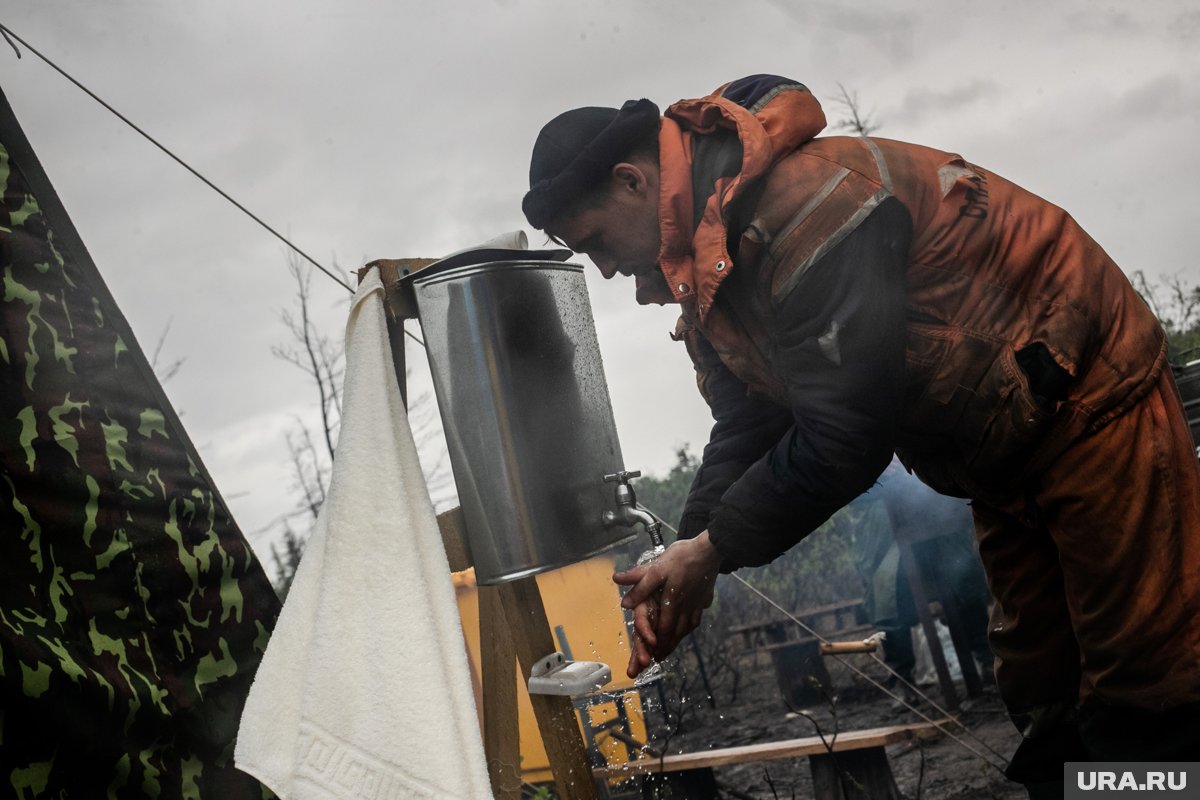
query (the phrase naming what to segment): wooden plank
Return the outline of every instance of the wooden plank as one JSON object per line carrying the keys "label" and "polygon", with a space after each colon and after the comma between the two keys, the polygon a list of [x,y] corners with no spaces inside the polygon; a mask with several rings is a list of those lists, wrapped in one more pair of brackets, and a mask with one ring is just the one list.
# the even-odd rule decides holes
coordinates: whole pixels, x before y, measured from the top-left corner
{"label": "wooden plank", "polygon": [[503,608],[500,594],[495,587],[483,586],[478,588],[480,640],[488,644],[481,648],[481,666],[483,686],[484,743],[493,795],[496,800],[519,800],[521,792],[520,743],[516,682],[516,654]]}
{"label": "wooden plank", "polygon": [[864,598],[854,598],[837,602],[808,608],[793,612],[793,616],[803,619],[807,616],[819,616],[848,610],[864,604]]}
{"label": "wooden plank", "polygon": [[473,562],[467,545],[465,517],[460,506],[437,515],[437,521],[449,563],[451,572],[457,572],[473,567]]}
{"label": "wooden plank", "polygon": [[843,641],[822,643],[818,646],[822,655],[832,655],[855,654],[872,653],[876,651],[878,643],[873,640],[866,639],[857,641]]}
{"label": "wooden plank", "polygon": [[394,372],[396,376],[403,406],[408,411],[408,397],[405,337],[403,325],[404,320],[388,318],[386,322],[388,333],[389,345],[392,357]]}
{"label": "wooden plank", "polygon": [[938,735],[938,726],[932,723],[914,723],[859,731],[841,732],[832,742],[832,748],[827,744],[831,738],[812,737],[763,743],[691,753],[667,755],[659,759],[649,758],[614,767],[597,768],[591,772],[598,777],[606,778],[621,775],[630,775],[717,767],[744,763],[811,756],[833,752],[837,753],[888,745],[911,740],[931,738]]}
{"label": "wooden plank", "polygon": [[[866,624],[831,632],[821,637],[826,640],[839,639],[857,636],[859,634],[868,634],[876,632],[878,628],[874,625]],[[755,651],[769,652],[801,642],[821,641],[808,635],[793,640],[759,646]]]}
{"label": "wooden plank", "polygon": [[370,262],[358,270],[359,282],[370,269],[378,269],[385,292],[385,306],[390,319],[414,319],[418,316],[414,297],[409,287],[401,283],[401,279],[407,275],[433,263],[438,259],[422,258],[406,258],[402,259],[379,259]]}
{"label": "wooden plank", "polygon": [[773,618],[773,619],[727,627],[727,633],[731,636],[748,632],[753,632],[779,625],[785,623],[794,624],[792,621],[784,617]]}
{"label": "wooden plank", "polygon": [[381,259],[370,262],[357,271],[359,282],[373,269],[378,270],[384,289],[386,318],[393,363],[403,402],[407,409],[408,403],[404,324],[407,319],[416,319],[418,315],[415,297],[411,285],[401,283],[401,278],[412,272],[434,263],[435,259],[413,258],[409,259]]}
{"label": "wooden plank", "polygon": [[[530,698],[554,777],[558,800],[597,800],[597,792],[574,708],[569,697],[531,694]],[[527,676],[538,661],[556,650],[540,592],[534,576],[494,586],[500,595],[522,674]]]}

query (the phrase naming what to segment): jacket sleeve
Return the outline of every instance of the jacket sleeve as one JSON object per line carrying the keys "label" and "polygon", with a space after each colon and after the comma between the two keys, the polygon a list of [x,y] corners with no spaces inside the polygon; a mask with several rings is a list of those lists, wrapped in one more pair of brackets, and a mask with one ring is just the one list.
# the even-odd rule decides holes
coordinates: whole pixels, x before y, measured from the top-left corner
{"label": "jacket sleeve", "polygon": [[791,425],[791,415],[786,409],[763,398],[747,396],[747,386],[724,366],[711,344],[693,329],[687,335],[688,349],[697,370],[697,382],[715,421],[686,501],[679,528],[679,538],[691,538],[708,528],[711,514],[720,505],[722,494],[757,460],[770,450]]}
{"label": "jacket sleeve", "polygon": [[[777,299],[771,363],[786,389],[788,428],[768,446],[753,457],[737,478],[730,481],[708,518],[709,535],[727,567],[764,565],[787,550],[872,484],[893,457],[896,419],[904,394],[905,300],[904,273],[911,228],[908,212],[898,200],[887,199],[825,256],[813,263],[785,297]],[[722,449],[716,434],[736,424],[721,417],[744,409],[714,406],[714,440],[706,447],[702,471]],[[737,459],[725,458],[721,462],[736,470]],[[742,457],[751,456],[753,447],[746,446]]]}

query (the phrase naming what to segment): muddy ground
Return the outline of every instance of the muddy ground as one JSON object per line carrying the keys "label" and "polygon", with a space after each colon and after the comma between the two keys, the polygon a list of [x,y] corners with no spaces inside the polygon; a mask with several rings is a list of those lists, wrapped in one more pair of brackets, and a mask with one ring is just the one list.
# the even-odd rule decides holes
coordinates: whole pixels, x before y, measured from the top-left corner
{"label": "muddy ground", "polygon": [[[843,666],[829,662],[834,691],[832,704],[828,699],[803,709],[811,718],[792,712],[785,702],[768,654],[758,653],[738,657],[737,689],[727,673],[713,691],[715,708],[707,702],[692,662],[685,663],[689,696],[681,703],[668,699],[668,707],[683,712],[665,716],[655,691],[643,691],[648,703],[647,720],[653,732],[654,745],[671,754],[814,736],[818,724],[827,737],[836,723],[843,732],[922,721],[912,712],[894,707],[895,701]],[[1018,800],[1026,797],[1025,791],[983,760],[982,755],[1000,766],[1016,746],[1017,737],[993,688],[986,688],[982,696],[967,701],[962,683],[958,684],[959,695],[965,702],[957,717],[968,729],[956,731],[961,742],[945,735],[920,743],[903,743],[886,748],[897,786],[906,800]],[[723,767],[714,770],[722,798],[802,799],[814,796],[808,759],[790,759]],[[887,676],[868,656],[852,656],[854,665],[881,679]],[[935,684],[920,689],[939,704],[944,702]],[[945,716],[927,705],[922,709],[933,719]],[[627,784],[622,796],[639,796],[634,786]],[[664,687],[677,690],[680,684],[668,681]]]}

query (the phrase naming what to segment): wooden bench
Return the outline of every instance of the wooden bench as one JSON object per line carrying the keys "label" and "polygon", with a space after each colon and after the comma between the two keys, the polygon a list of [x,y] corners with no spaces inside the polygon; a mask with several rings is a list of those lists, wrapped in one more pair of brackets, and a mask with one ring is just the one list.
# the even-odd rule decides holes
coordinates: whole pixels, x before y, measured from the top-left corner
{"label": "wooden bench", "polygon": [[[863,624],[822,634],[822,638],[832,642],[862,641],[871,635],[878,632],[879,627],[869,624]],[[818,643],[822,640],[807,635],[794,639],[772,644],[761,645],[754,652],[770,653],[799,644]]]}
{"label": "wooden bench", "polygon": [[[866,621],[863,611],[864,601],[861,597],[804,609],[794,612],[793,616],[816,629],[839,629],[853,626]],[[765,620],[733,626],[727,629],[728,638],[741,638],[743,650],[752,650],[765,639],[765,643],[779,643],[787,638],[790,631],[794,630],[799,634],[805,634],[792,620],[785,617],[777,617]],[[824,620],[831,620],[831,625],[822,625]]]}
{"label": "wooden bench", "polygon": [[[593,769],[594,776],[603,779],[655,774],[679,774],[682,784],[716,786],[710,771],[716,767],[790,758],[808,757],[813,779],[815,800],[901,800],[884,747],[894,744],[934,738],[939,734],[938,723],[918,723],[839,733],[836,737],[812,737],[640,759],[617,766]],[[687,776],[694,771],[708,771],[708,777],[700,780]],[[705,800],[698,794],[688,794],[689,800]]]}

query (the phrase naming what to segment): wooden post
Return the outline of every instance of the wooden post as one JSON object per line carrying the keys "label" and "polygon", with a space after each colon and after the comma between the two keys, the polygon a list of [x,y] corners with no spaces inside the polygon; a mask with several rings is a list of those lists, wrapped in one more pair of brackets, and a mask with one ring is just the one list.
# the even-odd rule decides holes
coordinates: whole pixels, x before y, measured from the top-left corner
{"label": "wooden post", "polygon": [[[481,672],[483,688],[484,742],[493,794],[499,800],[516,800],[520,795],[521,780],[515,663],[520,662],[523,675],[528,675],[533,665],[556,649],[536,578],[530,577],[506,584],[477,587],[480,606]],[[597,797],[589,762],[570,698],[531,694],[531,701],[557,786],[559,800],[593,800]],[[438,515],[439,526],[452,570],[458,571],[472,566],[465,540],[465,520],[460,507]]]}
{"label": "wooden post", "polygon": [[483,692],[484,742],[494,800],[519,800],[522,783],[516,683],[516,656],[506,617],[501,594],[495,587],[481,586],[478,590]]}
{"label": "wooden post", "polygon": [[903,800],[895,781],[883,746],[838,753],[816,754],[810,756],[810,767],[813,779],[813,797],[819,800]]}
{"label": "wooden post", "polygon": [[821,654],[818,640],[810,636],[771,645],[770,652],[778,684],[786,705],[793,710],[808,707],[826,702],[833,692],[833,682]]}
{"label": "wooden post", "polygon": [[934,621],[930,612],[928,595],[913,557],[911,544],[898,535],[897,540],[902,568],[908,579],[916,611],[925,634],[929,651],[932,658],[946,705],[949,710],[956,712],[959,708],[959,701],[948,668]]}
{"label": "wooden post", "polygon": [[[597,792],[573,705],[569,697],[531,694],[530,698],[555,781],[558,800],[597,800]],[[493,587],[500,596],[522,674],[527,676],[540,660],[556,650],[540,592],[534,577],[527,577]]]}
{"label": "wooden post", "polygon": [[400,284],[401,279],[412,272],[434,263],[435,259],[421,258],[407,259],[383,259],[370,262],[358,270],[359,282],[370,269],[378,269],[385,291],[385,300],[389,341],[391,347],[393,363],[403,402],[406,408],[408,403],[407,389],[404,321],[418,318],[415,298],[410,288]]}

